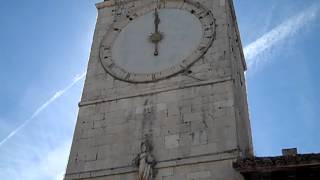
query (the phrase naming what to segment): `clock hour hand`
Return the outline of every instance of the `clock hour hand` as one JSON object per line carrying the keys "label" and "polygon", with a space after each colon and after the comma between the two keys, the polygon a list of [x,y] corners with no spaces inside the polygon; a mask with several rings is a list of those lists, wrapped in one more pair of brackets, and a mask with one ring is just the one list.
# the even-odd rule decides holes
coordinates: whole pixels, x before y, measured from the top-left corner
{"label": "clock hour hand", "polygon": [[158,56],[159,52],[158,51],[158,43],[155,43],[155,45],[154,56]]}

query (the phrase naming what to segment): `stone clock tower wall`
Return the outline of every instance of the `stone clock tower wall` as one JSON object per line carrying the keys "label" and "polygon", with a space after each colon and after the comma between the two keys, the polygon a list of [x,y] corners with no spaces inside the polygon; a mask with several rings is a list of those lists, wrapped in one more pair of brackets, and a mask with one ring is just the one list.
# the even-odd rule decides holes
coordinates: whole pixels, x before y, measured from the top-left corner
{"label": "stone clock tower wall", "polygon": [[[212,45],[205,55],[184,72],[159,81],[148,83],[133,83],[121,81],[106,73],[99,60],[99,50],[102,39],[114,19],[109,1],[97,4],[98,12],[97,20],[83,93],[79,107],[80,107],[65,179],[126,180],[134,180],[138,178],[138,168],[133,164],[133,160],[141,153],[140,146],[146,139],[152,147],[150,151],[156,162],[153,170],[156,180],[220,180],[243,179],[232,167],[232,162],[239,157],[249,157],[253,155],[244,74],[246,67],[232,2],[232,0],[201,0],[200,2],[211,10],[216,21],[216,34]],[[136,7],[149,1],[136,1]]]}

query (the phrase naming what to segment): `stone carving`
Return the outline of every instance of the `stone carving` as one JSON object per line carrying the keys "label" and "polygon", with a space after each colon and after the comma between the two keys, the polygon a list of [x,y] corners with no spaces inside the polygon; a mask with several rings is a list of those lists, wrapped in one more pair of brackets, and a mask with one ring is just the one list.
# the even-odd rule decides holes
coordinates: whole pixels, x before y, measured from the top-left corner
{"label": "stone carving", "polygon": [[238,159],[237,161],[233,163],[233,167],[238,170],[243,171],[245,171],[249,169],[266,168],[272,168],[270,167],[277,168],[289,166],[295,166],[306,164],[320,164],[320,153],[317,154],[298,154],[294,156],[285,156],[265,157],[254,157],[242,159]]}
{"label": "stone carving", "polygon": [[138,180],[152,180],[154,175],[154,169],[153,169],[156,164],[156,162],[154,156],[151,154],[152,148],[150,144],[147,140],[146,140],[142,142],[140,146],[140,152],[133,161],[134,165],[138,167],[139,169],[138,176]]}

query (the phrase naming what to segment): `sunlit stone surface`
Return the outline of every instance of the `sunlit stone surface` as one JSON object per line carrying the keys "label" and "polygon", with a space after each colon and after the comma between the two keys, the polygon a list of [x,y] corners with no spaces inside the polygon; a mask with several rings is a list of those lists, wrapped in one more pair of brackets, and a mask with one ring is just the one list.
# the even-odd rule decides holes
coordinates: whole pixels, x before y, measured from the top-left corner
{"label": "sunlit stone surface", "polygon": [[[101,65],[99,52],[102,39],[115,19],[112,14],[113,7],[109,7],[109,1],[98,4],[98,17],[92,46],[87,75],[81,100],[78,118],[65,179],[125,180],[136,180],[140,172],[151,172],[144,167],[150,167],[154,173],[154,180],[228,180],[242,179],[242,175],[233,169],[232,162],[239,157],[250,157],[252,153],[251,134],[248,113],[244,75],[245,65],[233,8],[232,0],[201,0],[202,5],[212,11],[215,21],[216,34],[212,45],[206,53],[189,68],[182,72],[158,81],[146,83],[133,83],[121,81],[108,74]],[[199,48],[199,38],[204,30],[198,25],[201,12],[192,12],[199,17],[191,14],[192,8],[189,12],[176,9],[159,10],[161,21],[158,29],[164,33],[164,38],[159,44],[159,53],[158,60],[153,57],[153,44],[148,41],[148,35],[154,31],[153,13],[149,13],[134,20],[135,24],[129,24],[120,34],[113,48],[114,57],[117,64],[129,71],[142,73],[159,71],[181,61],[193,48]],[[144,153],[149,156],[154,158],[156,164],[143,164]],[[152,2],[144,0],[127,5],[137,7]],[[167,0],[167,7],[175,6],[177,2],[182,6],[184,1],[173,1]],[[149,142],[150,148],[141,148],[142,142]],[[129,63],[135,57],[135,64]]]}

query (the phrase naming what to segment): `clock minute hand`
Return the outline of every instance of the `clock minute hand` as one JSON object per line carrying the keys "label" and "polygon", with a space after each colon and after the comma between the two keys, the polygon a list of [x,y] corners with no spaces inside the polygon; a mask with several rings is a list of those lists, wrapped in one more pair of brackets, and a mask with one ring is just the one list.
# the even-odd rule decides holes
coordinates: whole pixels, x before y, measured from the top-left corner
{"label": "clock minute hand", "polygon": [[[157,8],[155,8],[155,17],[154,21],[155,29],[155,34],[159,34],[159,30],[158,29],[160,21]],[[155,42],[155,46],[154,55],[157,56],[159,54],[158,49],[158,41]]]}
{"label": "clock minute hand", "polygon": [[154,22],[155,26],[155,33],[159,33],[158,27],[159,27],[160,20],[157,8],[155,8],[155,18]]}

